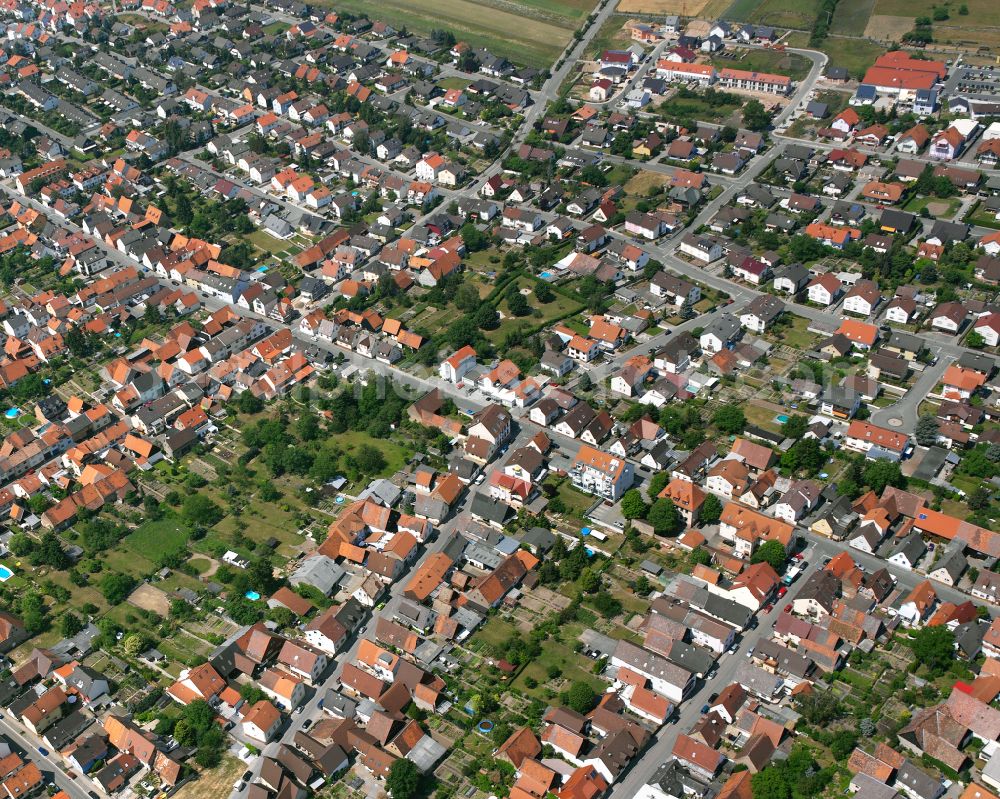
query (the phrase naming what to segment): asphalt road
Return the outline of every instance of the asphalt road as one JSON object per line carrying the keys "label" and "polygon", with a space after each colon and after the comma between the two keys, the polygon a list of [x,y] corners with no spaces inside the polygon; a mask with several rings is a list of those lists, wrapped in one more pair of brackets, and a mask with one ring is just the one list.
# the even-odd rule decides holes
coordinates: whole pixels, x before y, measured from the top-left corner
{"label": "asphalt road", "polygon": [[896,403],[871,413],[871,423],[888,428],[900,430],[913,435],[919,415],[919,406],[940,380],[948,366],[952,363],[953,357],[939,357],[935,365],[926,367],[908,391]]}

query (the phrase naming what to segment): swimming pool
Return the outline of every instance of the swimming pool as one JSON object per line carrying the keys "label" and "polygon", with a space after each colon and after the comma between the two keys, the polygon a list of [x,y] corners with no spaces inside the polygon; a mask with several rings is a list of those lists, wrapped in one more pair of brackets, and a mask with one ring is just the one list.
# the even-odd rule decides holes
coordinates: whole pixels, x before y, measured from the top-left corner
{"label": "swimming pool", "polygon": [[245,592],[245,598],[246,598],[252,601],[256,601],[260,599],[261,595],[257,592],[252,590]]}
{"label": "swimming pool", "polygon": [[0,582],[5,582],[13,576],[13,572],[9,568],[4,565],[0,564]]}
{"label": "swimming pool", "polygon": [[553,273],[547,270],[540,273],[540,277],[545,280],[549,280],[553,277]]}
{"label": "swimming pool", "polygon": [[785,424],[789,421],[789,416],[785,414],[778,414],[774,419],[781,424]]}
{"label": "swimming pool", "polygon": [[8,409],[5,413],[5,417],[9,419],[14,419],[18,417],[21,413],[20,409],[16,407],[13,407]]}

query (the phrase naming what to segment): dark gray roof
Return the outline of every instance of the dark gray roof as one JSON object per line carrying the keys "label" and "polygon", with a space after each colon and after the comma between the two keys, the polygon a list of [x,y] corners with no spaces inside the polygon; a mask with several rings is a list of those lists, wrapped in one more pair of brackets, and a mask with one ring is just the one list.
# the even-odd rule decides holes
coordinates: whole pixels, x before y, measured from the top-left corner
{"label": "dark gray roof", "polygon": [[504,524],[509,516],[511,512],[510,506],[503,502],[492,498],[486,494],[477,491],[474,495],[470,508],[472,515],[496,524]]}
{"label": "dark gray roof", "polygon": [[926,546],[920,534],[915,532],[907,536],[896,548],[890,557],[897,555],[901,555],[905,557],[907,561],[911,566],[917,563],[926,551]]}

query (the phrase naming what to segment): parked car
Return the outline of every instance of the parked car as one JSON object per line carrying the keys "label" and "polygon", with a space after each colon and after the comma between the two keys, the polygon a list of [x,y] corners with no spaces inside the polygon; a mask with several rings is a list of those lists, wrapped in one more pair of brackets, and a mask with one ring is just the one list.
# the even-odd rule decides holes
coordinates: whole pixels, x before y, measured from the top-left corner
{"label": "parked car", "polygon": [[784,607],[783,612],[788,613],[792,612],[792,607],[793,607],[791,603],[789,603]]}
{"label": "parked car", "polygon": [[777,594],[778,598],[783,598],[787,593],[787,587],[783,586],[782,586],[778,589]]}

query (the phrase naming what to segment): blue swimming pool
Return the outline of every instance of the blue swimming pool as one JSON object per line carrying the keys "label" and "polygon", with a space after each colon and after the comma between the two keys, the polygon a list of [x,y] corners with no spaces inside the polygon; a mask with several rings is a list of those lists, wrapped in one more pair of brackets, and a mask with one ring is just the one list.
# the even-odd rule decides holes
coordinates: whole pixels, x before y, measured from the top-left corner
{"label": "blue swimming pool", "polygon": [[256,601],[260,599],[261,595],[257,592],[252,590],[245,592],[245,597],[252,601]]}
{"label": "blue swimming pool", "polygon": [[0,582],[5,582],[13,576],[13,572],[7,567],[1,564],[0,565]]}
{"label": "blue swimming pool", "polygon": [[4,414],[6,418],[10,419],[14,419],[18,417],[21,413],[20,409],[16,407],[12,407],[7,410]]}
{"label": "blue swimming pool", "polygon": [[540,273],[540,277],[543,279],[548,280],[552,278],[553,277],[553,273],[547,270]]}
{"label": "blue swimming pool", "polygon": [[784,414],[778,414],[774,419],[781,424],[787,423],[789,419],[788,415]]}

